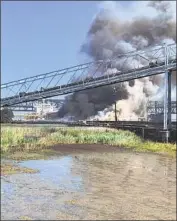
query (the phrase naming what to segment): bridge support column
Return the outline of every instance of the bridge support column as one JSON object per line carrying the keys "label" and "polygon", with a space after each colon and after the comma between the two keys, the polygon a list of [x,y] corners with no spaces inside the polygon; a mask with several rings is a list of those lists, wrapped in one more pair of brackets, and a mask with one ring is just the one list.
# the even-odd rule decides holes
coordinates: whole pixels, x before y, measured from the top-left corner
{"label": "bridge support column", "polygon": [[170,137],[171,125],[171,71],[166,71],[165,76],[165,86],[164,90],[165,88],[164,99],[164,120],[163,131],[162,138],[164,142],[168,142]]}
{"label": "bridge support column", "polygon": [[168,111],[168,120],[167,121],[168,125],[168,129],[171,130],[171,125],[172,127],[171,122],[171,108],[172,110],[171,105],[171,77],[172,73],[170,70],[168,73],[168,109],[167,107]]}

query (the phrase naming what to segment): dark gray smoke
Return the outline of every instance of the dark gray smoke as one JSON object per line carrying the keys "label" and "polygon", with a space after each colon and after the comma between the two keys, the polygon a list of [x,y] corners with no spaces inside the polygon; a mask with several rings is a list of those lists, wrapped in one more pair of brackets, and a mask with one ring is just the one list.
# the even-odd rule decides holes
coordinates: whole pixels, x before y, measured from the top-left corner
{"label": "dark gray smoke", "polygon": [[[119,13],[119,9],[117,8],[118,2],[110,3],[114,7],[103,7],[96,16],[87,34],[86,40],[81,48],[81,52],[87,54],[94,60],[110,59],[119,55],[130,51],[142,49],[147,47],[166,42],[168,43],[172,43],[176,42],[176,22],[174,18],[174,14],[171,7],[172,2],[162,1],[153,1],[151,2],[147,2],[147,9],[150,7],[156,10],[156,16],[152,17],[148,15],[143,17],[135,15],[137,16],[135,18],[123,21],[118,17]],[[59,116],[63,117],[66,115],[71,115],[76,117],[76,119],[84,119],[96,115],[98,111],[101,111],[107,107],[111,106],[115,101],[128,100],[131,96],[132,93],[135,101],[131,104],[135,106],[130,111],[135,113],[135,115],[141,115],[142,113],[141,109],[147,98],[154,95],[162,84],[163,76],[153,76],[153,77],[132,81],[127,86],[127,83],[119,84],[116,85],[116,96],[112,86],[108,86],[85,91],[68,96],[65,103],[59,112]],[[114,62],[112,68],[119,70],[121,70],[122,59]],[[132,63],[128,63],[123,67],[128,69],[131,68]],[[124,104],[121,108],[121,111],[124,112],[124,108],[129,108]],[[140,87],[142,87],[141,94],[138,92]],[[139,102],[140,95],[142,98],[141,102]],[[176,71],[173,75],[174,79],[176,75]],[[135,84],[135,81],[142,82]]]}
{"label": "dark gray smoke", "polygon": [[[116,101],[120,99],[126,99],[128,98],[128,94],[123,84],[122,83],[122,87],[120,84],[117,88],[118,92],[114,93],[114,88],[109,86],[104,86],[106,87],[91,89],[93,90],[84,91],[77,93],[72,94],[74,95],[67,96],[65,104],[62,107],[59,112],[59,116],[63,118],[66,114],[77,117],[75,118],[78,119],[85,119],[96,114],[97,112],[102,110],[111,105]],[[106,93],[102,92],[106,90]]]}

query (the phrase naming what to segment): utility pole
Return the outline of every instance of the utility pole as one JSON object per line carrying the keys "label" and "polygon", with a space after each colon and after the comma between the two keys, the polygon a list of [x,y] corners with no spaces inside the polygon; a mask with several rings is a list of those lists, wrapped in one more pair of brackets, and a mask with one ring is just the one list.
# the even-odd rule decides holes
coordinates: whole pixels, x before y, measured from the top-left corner
{"label": "utility pole", "polygon": [[117,123],[117,109],[116,100],[115,103],[115,120]]}
{"label": "utility pole", "polygon": [[[117,122],[117,109],[116,100],[115,98],[114,108],[115,118],[115,122]],[[116,93],[117,91],[115,85],[113,89],[114,89],[114,95],[116,99]]]}

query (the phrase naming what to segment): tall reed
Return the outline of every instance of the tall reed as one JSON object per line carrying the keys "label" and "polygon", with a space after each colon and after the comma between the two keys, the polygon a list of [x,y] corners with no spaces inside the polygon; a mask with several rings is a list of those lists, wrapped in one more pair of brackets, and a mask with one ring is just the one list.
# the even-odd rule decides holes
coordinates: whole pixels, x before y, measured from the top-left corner
{"label": "tall reed", "polygon": [[72,128],[66,127],[62,128],[42,127],[12,127],[9,126],[1,128],[1,152],[30,151],[43,149],[59,144],[103,144],[111,145],[128,148],[133,148],[136,150],[141,151],[162,152],[166,152],[174,154],[176,153],[176,144],[168,144],[148,141],[144,141],[144,140],[137,136],[133,132],[106,128],[78,128],[80,127]]}

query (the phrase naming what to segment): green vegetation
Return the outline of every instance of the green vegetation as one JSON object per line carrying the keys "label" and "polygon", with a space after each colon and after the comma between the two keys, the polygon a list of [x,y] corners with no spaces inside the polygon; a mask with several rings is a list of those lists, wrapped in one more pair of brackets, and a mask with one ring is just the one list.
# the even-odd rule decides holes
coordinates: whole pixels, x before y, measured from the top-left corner
{"label": "green vegetation", "polygon": [[43,127],[45,128],[39,127],[9,127],[11,126],[4,127],[4,125],[1,129],[1,153],[9,152],[24,151],[22,150],[28,151],[37,150],[40,148],[40,144],[39,146],[38,143],[41,138],[46,136],[51,133],[56,131],[56,129],[55,128],[51,128]]}
{"label": "green vegetation", "polygon": [[32,218],[27,216],[23,216],[19,217],[19,220],[32,220]]}
{"label": "green vegetation", "polygon": [[44,157],[48,154],[53,154],[52,146],[59,144],[104,144],[115,146],[127,148],[131,148],[136,151],[150,152],[167,153],[171,155],[175,155],[176,151],[176,144],[156,143],[158,142],[145,141],[140,138],[133,133],[129,131],[118,130],[114,129],[102,128],[85,128],[81,127],[73,128],[68,128],[37,127],[17,127],[3,126],[1,129],[1,150],[2,156],[9,156],[11,153],[17,159],[23,156],[22,152],[26,152],[30,153],[32,158],[39,157],[39,151]]}

